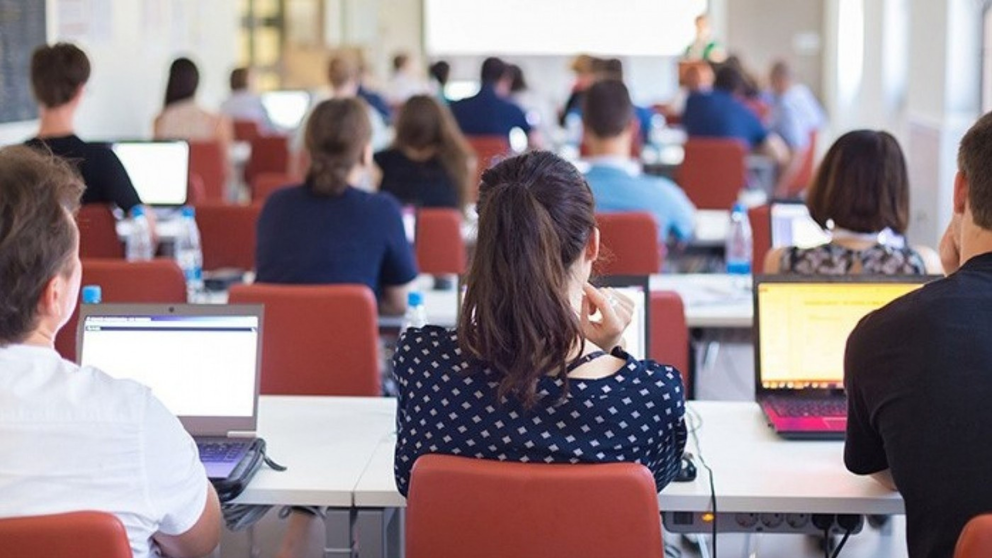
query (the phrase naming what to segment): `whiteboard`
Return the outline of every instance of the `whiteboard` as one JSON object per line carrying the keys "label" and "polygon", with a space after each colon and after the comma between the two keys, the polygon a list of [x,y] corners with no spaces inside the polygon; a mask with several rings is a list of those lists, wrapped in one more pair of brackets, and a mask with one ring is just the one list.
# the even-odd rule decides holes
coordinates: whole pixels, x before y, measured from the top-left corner
{"label": "whiteboard", "polygon": [[680,56],[695,36],[694,18],[707,10],[707,0],[424,0],[425,43],[429,55],[572,55],[580,53],[621,56]]}

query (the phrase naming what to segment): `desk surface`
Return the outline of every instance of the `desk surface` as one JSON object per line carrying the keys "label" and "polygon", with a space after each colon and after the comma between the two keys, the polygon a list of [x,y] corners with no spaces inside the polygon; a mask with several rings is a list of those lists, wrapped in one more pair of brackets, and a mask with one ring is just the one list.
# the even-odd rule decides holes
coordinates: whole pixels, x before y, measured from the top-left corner
{"label": "desk surface", "polygon": [[[696,431],[704,457],[713,470],[719,512],[844,513],[877,514],[904,514],[903,502],[899,494],[888,491],[869,478],[855,476],[845,469],[842,458],[843,442],[807,442],[787,441],[777,437],[767,426],[759,408],[753,403],[725,402],[691,402],[690,406],[701,419]],[[395,436],[391,434],[378,445],[357,484],[354,495],[355,507],[403,507],[406,501],[396,491],[392,467]],[[711,507],[707,473],[696,457],[699,476],[693,483],[671,483],[659,496],[660,508],[671,511],[706,511]],[[689,447],[689,451],[699,455],[699,448]]]}

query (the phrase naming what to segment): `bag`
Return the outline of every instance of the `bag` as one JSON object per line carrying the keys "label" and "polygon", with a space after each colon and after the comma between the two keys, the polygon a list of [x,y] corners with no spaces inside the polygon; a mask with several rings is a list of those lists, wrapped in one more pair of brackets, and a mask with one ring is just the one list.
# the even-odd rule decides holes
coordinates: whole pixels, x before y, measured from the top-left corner
{"label": "bag", "polygon": [[265,440],[256,437],[252,442],[243,458],[228,477],[224,479],[215,479],[211,481],[217,493],[221,503],[227,502],[234,499],[242,493],[265,460]]}

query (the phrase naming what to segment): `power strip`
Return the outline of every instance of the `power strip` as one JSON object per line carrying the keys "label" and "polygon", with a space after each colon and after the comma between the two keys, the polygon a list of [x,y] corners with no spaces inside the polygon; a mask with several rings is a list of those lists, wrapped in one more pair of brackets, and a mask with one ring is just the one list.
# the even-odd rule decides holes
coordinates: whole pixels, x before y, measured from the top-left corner
{"label": "power strip", "polygon": [[834,534],[844,534],[850,528],[851,534],[860,533],[864,524],[864,517],[860,515],[846,514],[842,515],[826,514],[780,513],[720,513],[716,515],[708,512],[675,512],[667,511],[662,513],[663,524],[668,532],[677,533],[712,533],[714,520],[718,532],[812,534],[823,534],[826,527]]}

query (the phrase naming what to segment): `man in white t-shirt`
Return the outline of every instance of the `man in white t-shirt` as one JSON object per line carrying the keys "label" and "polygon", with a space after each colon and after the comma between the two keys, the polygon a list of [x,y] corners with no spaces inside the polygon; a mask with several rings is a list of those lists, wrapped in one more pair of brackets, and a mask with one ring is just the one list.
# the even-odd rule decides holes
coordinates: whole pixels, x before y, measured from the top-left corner
{"label": "man in white t-shirt", "polygon": [[0,419],[0,517],[33,516],[80,510],[113,512],[125,526],[135,558],[154,556],[191,557],[208,555],[219,541],[221,517],[216,493],[207,480],[194,443],[178,421],[146,387],[132,381],[113,379],[100,371],[63,360],[54,349],[54,337],[74,311],[80,286],[79,233],[71,213],[77,209],[84,184],[63,160],[16,145],[0,150]]}

